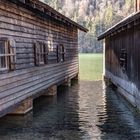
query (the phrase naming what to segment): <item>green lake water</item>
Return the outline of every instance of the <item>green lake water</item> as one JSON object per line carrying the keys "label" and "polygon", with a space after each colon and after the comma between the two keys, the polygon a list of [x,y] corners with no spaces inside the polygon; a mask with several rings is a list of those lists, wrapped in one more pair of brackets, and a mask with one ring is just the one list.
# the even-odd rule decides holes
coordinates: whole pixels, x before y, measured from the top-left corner
{"label": "green lake water", "polygon": [[102,79],[103,65],[103,54],[80,54],[79,56],[80,72],[80,80],[87,81],[95,81],[100,80]]}

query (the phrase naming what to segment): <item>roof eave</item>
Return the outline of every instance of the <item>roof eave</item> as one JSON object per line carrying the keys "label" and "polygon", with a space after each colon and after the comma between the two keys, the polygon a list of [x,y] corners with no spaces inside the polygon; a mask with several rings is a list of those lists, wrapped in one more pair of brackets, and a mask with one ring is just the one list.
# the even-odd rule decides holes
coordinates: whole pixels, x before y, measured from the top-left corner
{"label": "roof eave", "polygon": [[107,30],[103,33],[97,37],[98,41],[102,40],[103,39],[107,36],[111,34],[113,32],[129,24],[133,22],[140,17],[140,11],[136,12],[138,13],[133,13],[129,16],[116,24]]}
{"label": "roof eave", "polygon": [[[47,14],[45,15],[50,16],[56,20],[60,22],[68,23],[71,24],[71,25],[76,27],[80,30],[86,32],[88,32],[88,29],[87,29],[81,25],[73,21],[67,17],[57,11],[45,3],[42,2],[38,0],[29,0],[29,2],[27,3],[23,0],[7,0],[9,1],[16,4],[21,4],[19,5],[25,7],[30,6],[30,9],[34,9],[36,8],[32,5],[30,5],[30,1],[31,2],[34,4],[38,4],[41,8],[37,10],[40,10],[43,14]],[[43,9],[44,8],[45,10],[45,7],[48,11],[48,13],[43,12],[42,8]],[[56,15],[54,16],[50,15],[52,14]],[[60,20],[59,18],[60,16]]]}

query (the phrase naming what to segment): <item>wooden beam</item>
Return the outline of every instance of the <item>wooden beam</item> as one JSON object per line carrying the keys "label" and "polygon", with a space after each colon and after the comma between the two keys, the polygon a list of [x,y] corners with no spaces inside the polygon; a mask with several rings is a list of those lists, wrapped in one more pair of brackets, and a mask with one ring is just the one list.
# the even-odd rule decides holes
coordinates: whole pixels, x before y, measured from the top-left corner
{"label": "wooden beam", "polygon": [[43,96],[55,96],[57,93],[57,85],[54,85],[50,87],[44,92]]}
{"label": "wooden beam", "polygon": [[27,113],[33,109],[33,99],[32,98],[28,98],[24,100],[19,106],[19,107],[14,110],[15,111],[9,114],[11,115],[23,115]]}

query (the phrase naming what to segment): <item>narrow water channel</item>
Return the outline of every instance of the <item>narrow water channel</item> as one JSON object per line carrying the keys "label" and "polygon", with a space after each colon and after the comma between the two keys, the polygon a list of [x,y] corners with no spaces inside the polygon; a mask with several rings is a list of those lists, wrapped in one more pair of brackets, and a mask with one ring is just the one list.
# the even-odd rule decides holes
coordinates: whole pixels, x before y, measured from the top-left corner
{"label": "narrow water channel", "polygon": [[111,88],[103,86],[102,82],[100,81],[97,82],[79,81],[79,83],[75,84],[70,88],[58,88],[58,95],[52,98],[44,97],[39,98],[34,101],[34,108],[32,112],[25,116],[7,116],[1,119],[0,120],[0,140],[140,140],[140,114],[136,113],[123,99],[123,98],[117,95]]}

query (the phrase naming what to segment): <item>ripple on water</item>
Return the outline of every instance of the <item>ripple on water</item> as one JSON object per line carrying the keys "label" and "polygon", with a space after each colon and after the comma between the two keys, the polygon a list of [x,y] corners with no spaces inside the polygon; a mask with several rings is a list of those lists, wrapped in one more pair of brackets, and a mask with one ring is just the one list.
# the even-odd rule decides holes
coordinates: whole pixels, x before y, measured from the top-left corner
{"label": "ripple on water", "polygon": [[131,108],[118,94],[109,87],[105,88],[105,86],[103,86],[101,81],[95,82],[81,81],[77,84],[75,84],[70,88],[59,88],[57,97],[50,98],[44,98],[40,97],[34,101],[34,110],[24,117],[20,116],[7,116],[1,119],[0,120],[0,140],[62,140],[140,140],[140,115],[133,110]]}

